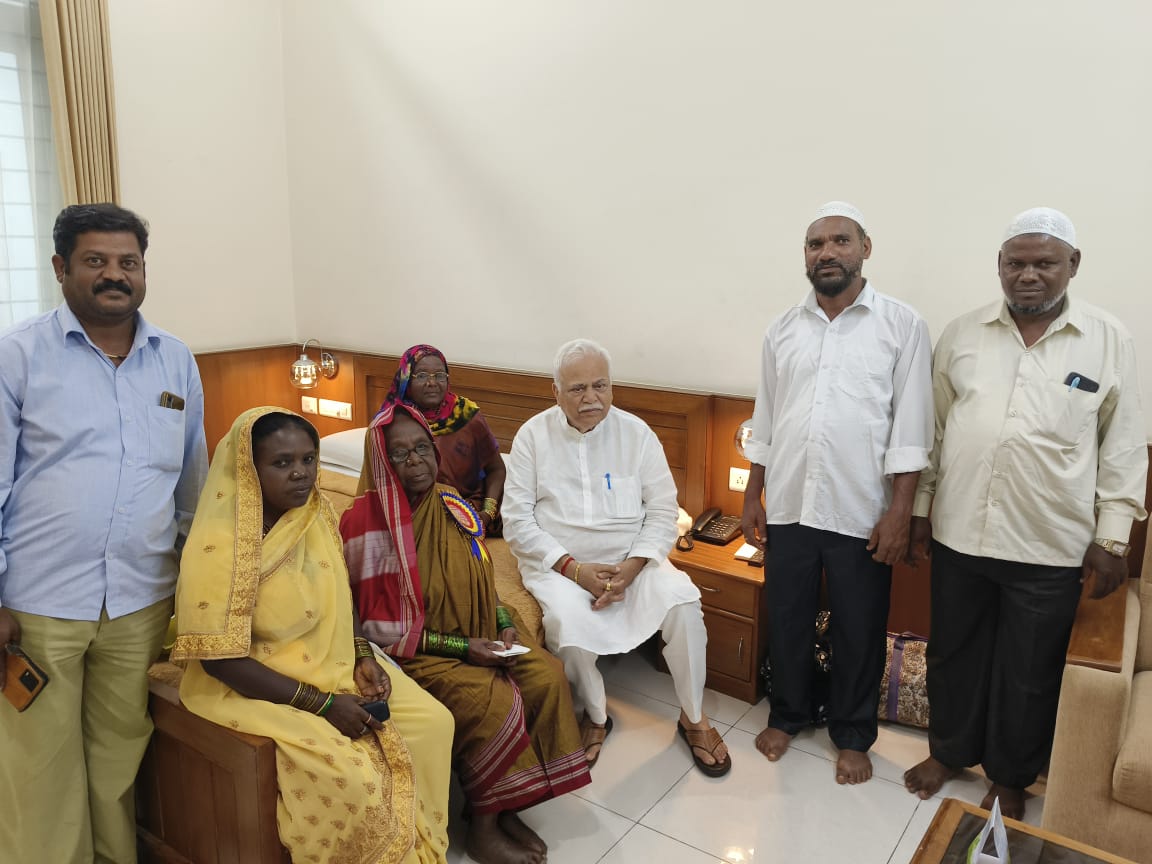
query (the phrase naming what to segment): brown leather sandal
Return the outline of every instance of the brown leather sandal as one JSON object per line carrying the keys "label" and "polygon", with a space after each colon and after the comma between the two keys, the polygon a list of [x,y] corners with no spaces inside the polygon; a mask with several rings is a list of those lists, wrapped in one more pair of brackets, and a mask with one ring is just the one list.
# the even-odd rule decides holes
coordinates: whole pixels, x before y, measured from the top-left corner
{"label": "brown leather sandal", "polygon": [[[706,730],[687,729],[679,720],[677,724],[679,733],[689,747],[694,762],[701,772],[710,777],[721,777],[728,773],[731,768],[731,761],[730,754],[726,753],[722,761],[716,758],[716,750],[724,742],[718,732],[711,726]],[[703,751],[711,755],[715,761],[712,765],[705,762],[696,754],[697,749]]]}
{"label": "brown leather sandal", "polygon": [[[579,725],[581,733],[581,741],[586,753],[587,766],[590,769],[595,766],[602,752],[604,742],[613,727],[613,722],[611,717],[607,715],[605,724],[602,726],[592,723],[585,714]],[[594,746],[598,747],[595,755],[592,759],[587,758],[587,750]]]}

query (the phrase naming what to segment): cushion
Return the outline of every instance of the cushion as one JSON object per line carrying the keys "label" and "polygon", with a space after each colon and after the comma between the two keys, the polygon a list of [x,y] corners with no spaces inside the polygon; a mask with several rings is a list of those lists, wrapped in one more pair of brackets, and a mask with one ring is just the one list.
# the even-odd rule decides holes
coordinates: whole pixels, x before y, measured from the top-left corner
{"label": "cushion", "polygon": [[320,443],[320,457],[321,463],[359,475],[363,464],[366,427],[358,427],[321,437]]}
{"label": "cushion", "polygon": [[354,476],[343,472],[322,467],[319,472],[317,483],[320,490],[332,503],[338,516],[350,507],[354,499],[359,480],[359,474]]}
{"label": "cushion", "polygon": [[516,560],[505,540],[501,538],[489,538],[484,542],[493,561],[497,594],[501,603],[518,613],[524,626],[524,634],[539,644],[544,645],[544,633],[541,608],[535,598],[523,585]]}
{"label": "cushion", "polygon": [[1152,715],[1152,671],[1137,672],[1133,679],[1126,732],[1117,757],[1113,773],[1113,798],[1118,802],[1143,811],[1152,812],[1152,723],[1147,721]]}

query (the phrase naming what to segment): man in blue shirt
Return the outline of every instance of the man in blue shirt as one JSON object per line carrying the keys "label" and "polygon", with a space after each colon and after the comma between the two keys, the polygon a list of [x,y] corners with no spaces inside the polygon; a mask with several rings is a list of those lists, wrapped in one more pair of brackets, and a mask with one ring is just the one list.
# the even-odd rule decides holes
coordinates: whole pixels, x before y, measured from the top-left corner
{"label": "man in blue shirt", "polygon": [[[193,355],[181,341],[146,322],[137,311],[144,299],[147,227],[135,214],[109,203],[66,207],[55,221],[53,266],[66,303],[51,312],[0,333],[0,646],[18,645],[48,675],[49,683],[23,714],[0,698],[0,850],[14,861],[135,862],[132,784],[153,728],[147,714],[147,668],[158,653],[170,617],[180,549],[205,478],[207,464],[201,383]],[[0,686],[21,686],[4,675],[0,666]]]}

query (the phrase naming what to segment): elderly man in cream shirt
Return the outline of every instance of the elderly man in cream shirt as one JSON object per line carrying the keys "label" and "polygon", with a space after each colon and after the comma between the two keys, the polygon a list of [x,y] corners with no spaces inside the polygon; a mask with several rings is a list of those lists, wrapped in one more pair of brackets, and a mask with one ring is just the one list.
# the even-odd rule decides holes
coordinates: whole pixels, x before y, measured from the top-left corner
{"label": "elderly man in cream shirt", "polygon": [[1025,788],[1033,783],[1050,753],[1065,654],[1083,579],[1093,578],[1092,596],[1103,597],[1125,582],[1127,545],[1133,520],[1142,519],[1147,468],[1146,429],[1140,405],[1135,348],[1126,328],[1109,314],[1068,295],[1067,289],[1081,262],[1074,227],[1066,215],[1048,207],[1020,213],[1009,226],[997,262],[1004,299],[954,320],[943,333],[934,354],[936,441],[929,468],[921,476],[913,523],[913,546],[922,555],[931,538],[931,636],[927,652],[931,756],[904,774],[908,789],[927,799],[962,768],[981,763],[992,787],[981,805],[988,808],[998,796],[1004,816],[1023,817]]}
{"label": "elderly man in cream shirt", "polygon": [[576,707],[585,711],[581,726],[589,766],[595,764],[611,727],[603,679],[595,666],[599,655],[628,652],[660,630],[666,643],[664,653],[682,709],[678,727],[698,768],[708,776],[722,776],[732,767],[725,744],[702,711],[707,635],[703,622],[699,591],[685,574],[671,566],[666,558],[676,537],[677,492],[661,445],[654,432],[639,418],[613,406],[609,355],[601,345],[581,338],[563,345],[555,356],[553,389],[558,405],[531,418],[518,431],[511,450],[503,509],[504,535],[516,557],[525,585],[542,605],[547,646],[561,658],[573,688]]}

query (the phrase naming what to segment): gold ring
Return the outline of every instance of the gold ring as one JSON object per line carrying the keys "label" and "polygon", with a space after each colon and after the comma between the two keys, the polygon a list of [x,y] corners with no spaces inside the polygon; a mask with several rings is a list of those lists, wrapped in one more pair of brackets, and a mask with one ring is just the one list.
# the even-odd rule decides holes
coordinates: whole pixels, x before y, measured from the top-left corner
{"label": "gold ring", "polygon": [[606,590],[607,592],[611,592],[612,588],[612,584],[611,580],[608,580],[606,586]]}

